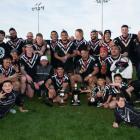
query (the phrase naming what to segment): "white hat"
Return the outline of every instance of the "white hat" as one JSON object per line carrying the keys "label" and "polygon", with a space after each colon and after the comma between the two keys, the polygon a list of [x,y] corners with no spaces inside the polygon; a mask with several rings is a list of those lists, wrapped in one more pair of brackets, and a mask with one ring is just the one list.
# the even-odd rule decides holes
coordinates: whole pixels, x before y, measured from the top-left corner
{"label": "white hat", "polygon": [[47,56],[41,56],[40,61],[45,60],[47,60],[48,62],[48,60]]}

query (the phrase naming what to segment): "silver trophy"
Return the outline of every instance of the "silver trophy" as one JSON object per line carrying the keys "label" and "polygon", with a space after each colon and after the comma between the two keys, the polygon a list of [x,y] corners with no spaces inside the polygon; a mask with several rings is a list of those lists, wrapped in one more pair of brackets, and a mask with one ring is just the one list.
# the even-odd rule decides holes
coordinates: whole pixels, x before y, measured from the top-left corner
{"label": "silver trophy", "polygon": [[60,103],[62,106],[65,102],[64,101],[65,91],[63,89],[58,91],[60,99]]}
{"label": "silver trophy", "polygon": [[78,88],[77,84],[76,82],[72,91],[72,97],[71,104],[74,106],[79,106],[80,105],[80,101],[79,97],[80,91]]}

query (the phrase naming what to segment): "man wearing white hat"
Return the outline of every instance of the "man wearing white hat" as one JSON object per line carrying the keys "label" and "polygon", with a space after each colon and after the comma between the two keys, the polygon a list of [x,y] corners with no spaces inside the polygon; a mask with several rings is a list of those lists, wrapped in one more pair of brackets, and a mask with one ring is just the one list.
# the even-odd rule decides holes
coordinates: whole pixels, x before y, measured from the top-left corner
{"label": "man wearing white hat", "polygon": [[41,56],[40,61],[40,63],[37,67],[36,76],[34,84],[35,88],[38,92],[40,94],[41,92],[41,96],[43,94],[46,94],[47,91],[44,85],[49,78],[53,75],[54,71],[52,65],[50,65],[48,60],[47,56]]}

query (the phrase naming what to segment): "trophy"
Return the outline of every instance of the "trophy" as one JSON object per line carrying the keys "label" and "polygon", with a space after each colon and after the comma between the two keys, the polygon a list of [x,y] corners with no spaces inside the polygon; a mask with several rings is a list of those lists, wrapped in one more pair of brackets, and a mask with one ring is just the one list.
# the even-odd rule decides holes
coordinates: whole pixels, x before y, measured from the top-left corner
{"label": "trophy", "polygon": [[66,103],[64,101],[65,91],[62,89],[58,91],[58,94],[60,98],[60,104],[62,105]]}
{"label": "trophy", "polygon": [[90,99],[90,102],[93,103],[95,102],[95,99],[93,95]]}
{"label": "trophy", "polygon": [[80,104],[79,96],[80,92],[80,89],[79,91],[78,87],[76,82],[72,91],[72,97],[71,104],[74,106],[79,106]]}

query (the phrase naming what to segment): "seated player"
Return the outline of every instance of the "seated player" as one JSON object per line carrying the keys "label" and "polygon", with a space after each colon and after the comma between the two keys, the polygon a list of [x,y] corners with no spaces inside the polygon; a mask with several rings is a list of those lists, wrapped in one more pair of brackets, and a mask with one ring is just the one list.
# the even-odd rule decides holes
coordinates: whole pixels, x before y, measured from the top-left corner
{"label": "seated player", "polygon": [[111,98],[112,96],[110,92],[110,88],[109,85],[106,85],[105,77],[101,76],[103,77],[99,76],[101,77],[98,77],[97,82],[97,86],[93,88],[92,93],[92,94],[89,101],[89,105],[94,105],[98,107],[103,106],[104,108],[108,108],[109,106],[109,102],[110,104]]}
{"label": "seated player", "polygon": [[93,57],[89,55],[89,52],[87,48],[83,48],[80,53],[81,53],[81,57],[83,57],[77,61],[76,66],[75,73],[72,77],[71,75],[71,83],[73,88],[76,81],[77,82],[82,82],[84,84],[88,81],[90,77],[94,76],[98,76],[97,75],[99,71],[98,64],[97,60]]}
{"label": "seated player", "polygon": [[121,56],[119,59],[113,62],[110,68],[110,70],[112,73],[112,80],[115,80],[113,78],[116,73],[120,73],[124,79],[128,80],[127,81],[131,79],[132,79],[133,68],[131,60],[127,57],[125,57]]}
{"label": "seated player", "polygon": [[121,122],[124,122],[133,126],[135,126],[139,128],[140,128],[140,112],[135,111],[132,107],[127,104],[124,96],[122,95],[124,94],[119,94],[116,98],[117,107],[115,109],[115,121],[113,122],[113,126],[114,128],[118,128]]}
{"label": "seated player", "polygon": [[3,83],[4,81],[11,80],[14,86],[14,90],[19,91],[20,86],[20,82],[19,81],[21,77],[21,75],[18,68],[17,68],[13,65],[12,64],[12,57],[10,56],[6,56],[8,57],[4,57],[3,60],[2,65],[0,65],[0,83]]}
{"label": "seated player", "polygon": [[60,93],[62,92],[64,93],[63,98],[65,102],[68,98],[69,89],[70,81],[68,76],[64,73],[64,69],[63,66],[57,66],[56,72],[46,83],[46,87],[48,90],[49,99],[53,99],[54,104],[55,103],[60,103],[61,105],[61,99],[60,95],[61,97]]}
{"label": "seated player", "polygon": [[112,42],[110,46],[111,48],[111,55],[106,58],[105,61],[107,67],[107,71],[106,73],[107,77],[113,80],[114,80],[113,78],[114,74],[119,73],[121,73],[122,77],[126,79],[127,80],[132,78],[132,74],[133,70],[132,69],[132,64],[129,58],[128,57],[124,57],[121,53],[121,48],[116,42]]}
{"label": "seated player", "polygon": [[97,78],[96,76],[92,76],[90,77],[89,77],[88,81],[86,83],[86,87],[81,87],[81,88],[80,92],[83,93],[87,93],[88,99],[91,97],[92,91],[95,86],[96,88]]}
{"label": "seated player", "polygon": [[14,107],[14,105],[20,106],[19,107],[19,111],[22,112],[28,112],[28,110],[25,110],[23,107],[24,102],[22,97],[20,93],[18,93],[13,90],[13,86],[11,81],[7,80],[6,82],[5,80],[2,84],[2,91],[0,93],[0,118],[3,118],[10,110],[10,109]]}
{"label": "seated player", "polygon": [[25,53],[21,56],[20,60],[21,66],[21,71],[22,75],[21,80],[21,93],[24,94],[26,93],[27,96],[31,98],[34,96],[34,90],[32,89],[32,85],[35,80],[36,74],[37,65],[39,64],[39,56],[38,54],[34,54],[33,46],[31,44],[27,44],[26,46],[25,44]]}

